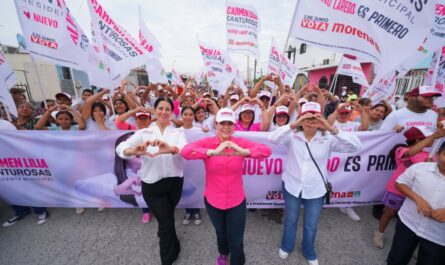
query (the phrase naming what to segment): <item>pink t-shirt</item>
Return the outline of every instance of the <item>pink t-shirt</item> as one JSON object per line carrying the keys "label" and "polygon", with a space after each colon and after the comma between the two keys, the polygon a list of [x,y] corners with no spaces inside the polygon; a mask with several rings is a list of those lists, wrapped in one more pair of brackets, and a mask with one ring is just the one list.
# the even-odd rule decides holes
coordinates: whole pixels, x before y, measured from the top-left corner
{"label": "pink t-shirt", "polygon": [[261,127],[260,123],[254,123],[251,125],[249,130],[247,129],[249,128],[245,128],[242,126],[242,122],[239,120],[238,120],[235,125],[235,131],[257,131],[261,131]]}
{"label": "pink t-shirt", "polygon": [[425,162],[425,159],[427,159],[429,154],[428,152],[422,151],[415,155],[411,157],[403,158],[401,157],[410,149],[407,147],[400,147],[396,149],[395,159],[396,163],[396,168],[388,182],[386,186],[386,190],[390,192],[398,195],[403,196],[394,186],[395,183],[397,178],[408,168],[412,165],[421,162]]}
{"label": "pink t-shirt", "polygon": [[[204,196],[213,207],[224,210],[232,208],[239,205],[245,198],[242,175],[243,175],[243,162],[245,158],[265,158],[271,156],[271,149],[266,145],[241,138],[236,138],[232,137],[230,140],[243,148],[250,149],[250,154],[248,157],[235,155],[217,156],[208,156],[206,152],[210,149],[216,149],[221,142],[218,136],[214,137],[204,138],[192,143],[188,144],[182,149],[181,154],[185,159],[191,160],[204,159],[206,174],[206,180]],[[235,151],[232,148],[225,151],[230,154]]]}

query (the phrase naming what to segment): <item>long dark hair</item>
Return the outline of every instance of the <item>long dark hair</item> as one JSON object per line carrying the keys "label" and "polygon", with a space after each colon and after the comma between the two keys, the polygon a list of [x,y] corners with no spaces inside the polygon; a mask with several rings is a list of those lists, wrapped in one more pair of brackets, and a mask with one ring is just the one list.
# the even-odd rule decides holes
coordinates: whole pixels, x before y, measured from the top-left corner
{"label": "long dark hair", "polygon": [[[128,179],[125,169],[126,169],[127,161],[121,158],[115,152],[114,173],[117,179],[117,183],[118,185],[122,183],[126,180]],[[119,195],[120,199],[124,202],[132,205],[136,207],[138,207],[138,205],[136,199],[134,195]],[[118,137],[115,143],[115,149],[122,142],[126,140],[132,135],[135,133],[133,132],[129,132],[119,137]]]}
{"label": "long dark hair", "polygon": [[94,122],[95,120],[95,119],[93,115],[94,109],[97,107],[99,107],[104,114],[105,116],[107,112],[106,113],[106,108],[104,104],[100,102],[95,102],[92,104],[91,111],[91,117]]}
{"label": "long dark hair", "polygon": [[[130,110],[128,104],[124,99],[120,98],[116,99],[113,102],[113,107],[115,103],[119,101],[125,105],[126,107],[125,112],[128,112]],[[114,110],[114,114],[118,114],[115,108]]]}
{"label": "long dark hair", "polygon": [[205,108],[202,108],[204,107],[198,105],[194,110],[194,117],[196,122],[198,122],[196,113],[200,110],[203,110],[205,114],[206,117],[206,112]]}

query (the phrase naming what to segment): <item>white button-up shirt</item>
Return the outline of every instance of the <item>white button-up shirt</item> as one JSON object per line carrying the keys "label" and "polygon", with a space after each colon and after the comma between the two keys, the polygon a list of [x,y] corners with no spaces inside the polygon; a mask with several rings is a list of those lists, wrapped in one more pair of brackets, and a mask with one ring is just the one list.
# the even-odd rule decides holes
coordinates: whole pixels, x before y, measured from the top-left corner
{"label": "white button-up shirt", "polygon": [[[141,156],[141,179],[146,183],[154,183],[163,178],[170,177],[183,177],[183,164],[184,160],[180,153],[181,149],[188,143],[182,130],[170,127],[165,128],[163,135],[158,126],[152,124],[149,128],[142,129],[135,132],[135,134],[125,141],[119,144],[116,149],[116,153],[123,159],[130,159],[135,156],[128,156],[124,155],[124,150],[128,148],[133,148],[148,141],[160,140],[165,142],[171,146],[177,147],[179,151],[176,155],[169,154],[162,154],[152,158],[148,156]],[[146,150],[151,153],[155,153],[159,148],[150,146]]]}
{"label": "white button-up shirt", "polygon": [[320,198],[327,192],[321,176],[310,156],[305,144],[307,142],[313,156],[325,178],[328,178],[327,165],[331,152],[339,152],[346,153],[358,151],[361,147],[361,143],[358,137],[352,134],[340,131],[336,136],[326,133],[324,136],[319,130],[309,143],[302,132],[292,131],[288,125],[279,128],[269,135],[269,141],[279,144],[283,144],[289,147],[289,149],[283,172],[282,177],[286,190],[295,197],[299,197],[300,193],[304,199],[309,199]]}
{"label": "white button-up shirt", "polygon": [[[434,211],[435,210],[445,208],[445,176],[440,173],[436,162],[426,162],[412,165],[396,180],[396,182],[408,186],[414,192],[427,201]],[[435,220],[418,213],[416,203],[407,196],[399,212],[400,220],[418,236],[433,242],[442,246],[445,246],[445,223],[441,223]]]}

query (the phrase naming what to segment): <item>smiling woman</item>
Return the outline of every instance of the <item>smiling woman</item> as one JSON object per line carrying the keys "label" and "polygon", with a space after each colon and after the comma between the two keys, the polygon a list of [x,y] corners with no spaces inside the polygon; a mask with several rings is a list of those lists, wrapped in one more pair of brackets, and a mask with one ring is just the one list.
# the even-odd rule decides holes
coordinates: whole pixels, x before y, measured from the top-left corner
{"label": "smiling woman", "polygon": [[211,221],[216,231],[218,248],[219,254],[216,260],[216,264],[220,265],[227,264],[229,252],[231,264],[245,264],[245,258],[243,244],[243,238],[246,219],[246,198],[243,187],[243,163],[246,158],[265,158],[270,156],[271,152],[270,148],[266,145],[253,142],[246,139],[232,137],[235,130],[235,115],[233,110],[229,108],[221,108],[216,115],[216,136],[201,139],[184,147],[181,153],[186,159],[193,160],[204,160],[206,171],[206,188],[204,194],[204,202]]}
{"label": "smiling woman", "polygon": [[158,221],[158,233],[159,239],[161,260],[163,265],[171,265],[177,258],[180,251],[180,244],[175,229],[174,210],[181,197],[183,184],[183,158],[179,153],[183,147],[187,143],[183,131],[170,126],[170,121],[173,109],[173,102],[167,98],[159,97],[154,104],[156,117],[157,117],[156,123],[149,127],[139,130],[127,140],[119,144],[116,149],[116,153],[123,159],[130,159],[136,156],[140,156],[142,165],[141,170],[142,190],[143,198],[150,207],[153,215]]}

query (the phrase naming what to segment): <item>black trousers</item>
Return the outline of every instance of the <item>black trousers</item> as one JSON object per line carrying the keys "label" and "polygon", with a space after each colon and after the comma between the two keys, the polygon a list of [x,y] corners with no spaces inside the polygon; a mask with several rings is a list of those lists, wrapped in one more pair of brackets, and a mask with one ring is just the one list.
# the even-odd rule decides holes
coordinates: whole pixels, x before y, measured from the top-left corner
{"label": "black trousers", "polygon": [[223,255],[230,255],[230,265],[241,265],[245,264],[245,257],[243,245],[243,241],[246,219],[246,200],[244,199],[239,205],[229,209],[223,210],[214,207],[208,203],[207,199],[204,199],[205,205],[210,219],[216,231],[218,248],[219,253]]}
{"label": "black trousers", "polygon": [[181,197],[183,184],[183,177],[168,177],[151,184],[148,184],[142,181],[142,192],[144,200],[150,207],[151,212],[158,222],[158,233],[160,248],[160,253],[162,265],[171,265],[177,258],[180,252],[180,244],[176,233],[174,211]]}
{"label": "black trousers", "polygon": [[445,247],[418,236],[404,224],[399,219],[396,226],[396,231],[393,240],[392,246],[388,256],[387,263],[389,265],[405,265],[409,263],[415,249],[419,244],[419,250],[416,265],[445,265]]}

